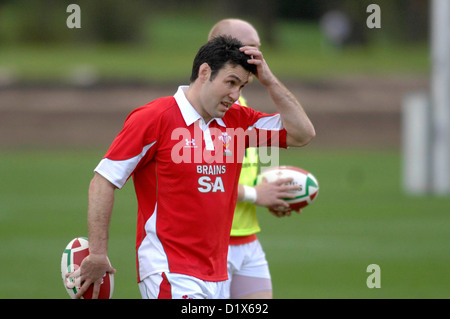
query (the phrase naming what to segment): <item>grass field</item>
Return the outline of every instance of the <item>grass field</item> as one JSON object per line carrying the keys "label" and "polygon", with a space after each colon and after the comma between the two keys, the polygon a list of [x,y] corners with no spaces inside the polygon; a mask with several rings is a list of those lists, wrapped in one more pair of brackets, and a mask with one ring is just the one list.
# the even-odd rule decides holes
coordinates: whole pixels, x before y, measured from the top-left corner
{"label": "grass field", "polygon": [[[261,209],[259,213],[262,230],[259,236],[267,255],[272,271],[275,298],[450,298],[450,253],[450,198],[428,197],[411,197],[403,194],[401,187],[401,158],[397,151],[357,151],[342,152],[306,148],[298,151],[290,150],[281,153],[281,163],[300,166],[313,172],[320,184],[320,193],[316,202],[298,215],[282,219],[277,219]],[[40,151],[36,150],[1,151],[0,158],[0,259],[0,298],[68,298],[61,281],[60,272],[60,258],[65,245],[74,237],[87,235],[86,221],[87,191],[93,170],[105,150]],[[116,203],[111,226],[109,256],[116,269],[114,298],[141,298],[136,283],[134,248],[136,205],[132,184],[128,183],[124,189],[117,192]],[[381,288],[368,289],[366,267],[371,264],[378,264],[381,269]]]}

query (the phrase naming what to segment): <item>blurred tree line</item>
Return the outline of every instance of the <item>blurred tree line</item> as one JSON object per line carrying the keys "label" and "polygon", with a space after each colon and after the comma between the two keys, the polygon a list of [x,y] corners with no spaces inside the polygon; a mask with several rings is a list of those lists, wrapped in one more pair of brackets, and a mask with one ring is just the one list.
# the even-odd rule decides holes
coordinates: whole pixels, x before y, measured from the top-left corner
{"label": "blurred tree line", "polygon": [[[104,42],[108,43],[121,42],[138,43],[145,38],[145,22],[160,14],[168,12],[202,15],[209,19],[215,18],[238,17],[255,21],[266,44],[276,45],[276,25],[282,20],[320,22],[323,16],[330,11],[342,13],[348,21],[350,31],[345,43],[350,44],[364,44],[369,42],[374,35],[366,25],[366,20],[369,14],[365,11],[369,4],[374,3],[381,7],[382,28],[377,31],[376,35],[390,40],[404,42],[428,40],[429,0],[214,0],[133,0],[129,1],[117,0],[0,0],[0,44],[14,43],[83,42],[89,43]],[[83,33],[69,32],[66,26],[66,19],[70,13],[66,13],[66,7],[73,2],[81,7],[81,17]]]}

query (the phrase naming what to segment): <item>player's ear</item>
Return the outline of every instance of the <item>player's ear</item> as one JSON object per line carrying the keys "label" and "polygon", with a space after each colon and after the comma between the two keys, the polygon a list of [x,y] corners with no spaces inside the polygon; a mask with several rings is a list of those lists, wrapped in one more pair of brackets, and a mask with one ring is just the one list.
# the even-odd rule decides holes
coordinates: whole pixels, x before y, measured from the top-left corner
{"label": "player's ear", "polygon": [[210,79],[211,72],[211,68],[206,62],[201,65],[200,64],[199,71],[199,77],[203,83]]}

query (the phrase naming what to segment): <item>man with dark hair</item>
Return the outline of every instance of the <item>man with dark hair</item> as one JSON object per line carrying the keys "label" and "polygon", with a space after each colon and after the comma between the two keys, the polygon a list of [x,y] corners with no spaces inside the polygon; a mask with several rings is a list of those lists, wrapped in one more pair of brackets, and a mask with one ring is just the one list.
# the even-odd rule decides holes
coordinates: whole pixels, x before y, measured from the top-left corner
{"label": "man with dark hair", "polygon": [[191,83],[197,79],[200,66],[204,63],[207,63],[211,69],[211,76],[210,80],[214,80],[219,70],[223,67],[226,62],[234,66],[241,65],[246,70],[253,74],[256,73],[256,66],[246,61],[250,58],[238,50],[244,45],[236,39],[228,36],[224,36],[222,37],[218,37],[211,39],[211,43],[217,44],[215,46],[207,44],[201,47],[194,59],[192,72],[190,80]]}
{"label": "man with dark hair", "polygon": [[[97,167],[89,188],[88,231],[90,254],[80,265],[80,269],[68,275],[83,284],[76,297],[81,297],[90,285],[94,285],[93,295],[97,297],[104,273],[116,273],[107,256],[109,224],[113,207],[115,188],[122,188],[128,179],[132,176],[138,203],[138,213],[136,246],[139,289],[143,298],[222,298],[226,296],[224,287],[227,276],[227,255],[230,232],[237,195],[238,178],[242,164],[242,156],[246,147],[263,145],[284,147],[305,145],[315,136],[314,128],[299,103],[271,72],[258,48],[244,46],[234,38],[219,37],[210,41],[201,48],[195,58],[190,86],[181,86],[174,96],[160,98],[133,111],[127,118],[122,129]],[[271,115],[261,113],[234,103],[239,97],[241,89],[246,85],[252,72],[268,90],[280,113]],[[256,138],[246,138],[251,135]]]}

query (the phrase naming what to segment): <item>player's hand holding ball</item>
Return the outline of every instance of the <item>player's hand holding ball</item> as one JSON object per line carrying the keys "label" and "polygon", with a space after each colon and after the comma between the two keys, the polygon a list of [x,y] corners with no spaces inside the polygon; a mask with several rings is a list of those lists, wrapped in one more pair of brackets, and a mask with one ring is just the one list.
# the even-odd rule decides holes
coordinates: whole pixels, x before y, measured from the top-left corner
{"label": "player's hand holding ball", "polygon": [[289,186],[288,195],[282,199],[284,203],[283,205],[270,205],[268,208],[271,213],[277,217],[290,216],[292,211],[296,211],[297,213],[301,213],[302,208],[307,206],[313,202],[317,196],[319,191],[319,185],[315,177],[310,173],[300,168],[289,166],[281,166],[270,168],[265,170],[259,175],[257,184],[260,185],[277,181],[281,182],[280,186]]}
{"label": "player's hand holding ball", "polygon": [[89,253],[89,244],[87,238],[79,237],[72,240],[66,247],[63,253],[61,261],[61,272],[64,285],[69,295],[73,299],[111,299],[114,288],[114,275],[116,271],[111,265],[108,257],[95,255]]}

